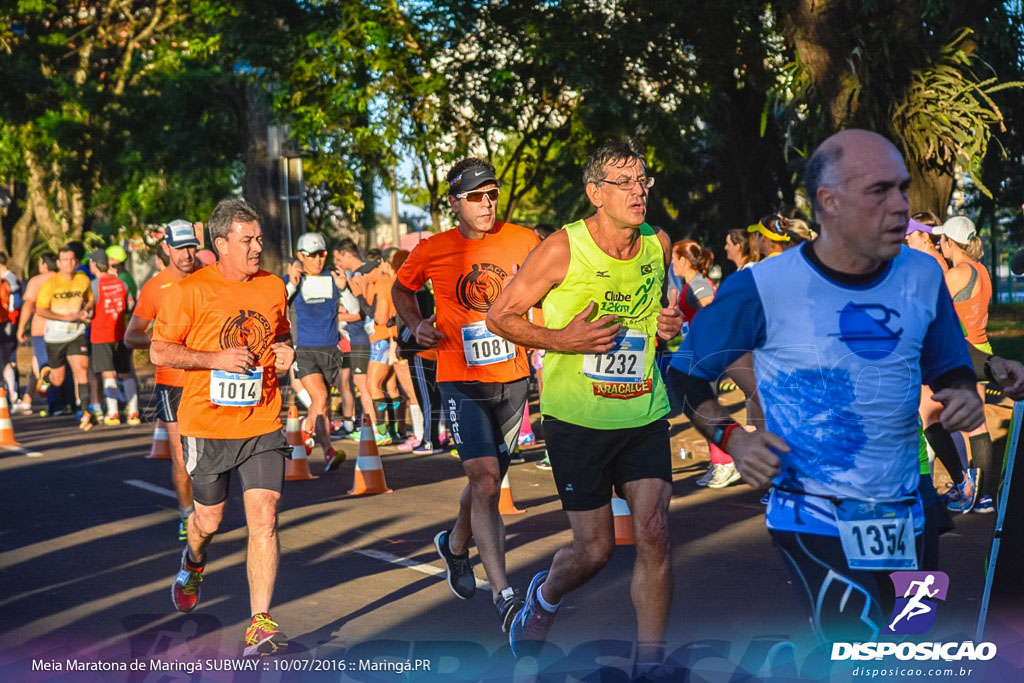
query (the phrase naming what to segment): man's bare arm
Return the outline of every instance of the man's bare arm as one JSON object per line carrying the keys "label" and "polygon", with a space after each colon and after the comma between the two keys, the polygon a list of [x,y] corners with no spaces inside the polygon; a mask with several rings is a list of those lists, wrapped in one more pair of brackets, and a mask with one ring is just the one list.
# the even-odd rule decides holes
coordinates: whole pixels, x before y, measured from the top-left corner
{"label": "man's bare arm", "polygon": [[492,305],[486,319],[488,330],[521,346],[567,352],[593,353],[606,351],[614,347],[614,339],[621,327],[613,315],[606,315],[592,322],[586,320],[598,305],[592,301],[562,329],[550,329],[530,322],[525,317],[528,310],[564,279],[567,272],[571,256],[567,234],[562,230],[548,238],[533,250],[515,276]]}
{"label": "man's bare arm", "polygon": [[153,365],[190,370],[223,370],[228,372],[247,373],[257,362],[255,355],[246,347],[234,347],[213,352],[193,350],[181,344],[153,340],[150,347],[150,355]]}
{"label": "man's bare arm", "polygon": [[150,347],[151,341],[151,335],[148,330],[151,321],[134,314],[129,321],[124,337],[124,342],[129,349],[146,349]]}

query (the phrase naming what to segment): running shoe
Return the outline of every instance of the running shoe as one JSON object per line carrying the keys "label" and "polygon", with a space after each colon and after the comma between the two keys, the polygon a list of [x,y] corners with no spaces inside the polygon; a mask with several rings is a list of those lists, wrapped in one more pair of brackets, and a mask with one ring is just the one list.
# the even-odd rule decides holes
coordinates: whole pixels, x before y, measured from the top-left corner
{"label": "running shoe", "polygon": [[508,587],[501,592],[498,599],[494,603],[500,620],[502,633],[508,633],[510,627],[513,620],[524,605],[524,601],[519,593]]}
{"label": "running shoe", "polygon": [[375,435],[375,441],[377,446],[384,446],[391,445],[393,442],[392,437],[386,433],[385,434],[377,433]]}
{"label": "running shoe", "polygon": [[126,422],[130,426],[137,426],[141,424],[140,414],[136,412],[128,414]]}
{"label": "running shoe", "polygon": [[51,385],[49,380],[51,369],[49,366],[43,366],[40,371],[36,386],[36,391],[41,397],[45,397]]}
{"label": "running shoe", "polygon": [[434,447],[430,441],[425,441],[414,447],[411,452],[414,454],[429,455],[437,454],[443,452],[442,449]]}
{"label": "running shoe", "polygon": [[32,414],[33,410],[32,411],[31,403],[26,403],[23,401],[16,401],[11,408],[11,414],[15,415],[19,414],[26,415]]}
{"label": "running shoe", "polygon": [[346,436],[347,439],[358,443],[361,439],[361,428],[357,428]]}
{"label": "running shoe", "polygon": [[993,499],[989,496],[986,495],[979,498],[976,503],[973,509],[975,513],[989,514],[995,512],[995,507]]}
{"label": "running shoe", "polygon": [[103,419],[103,424],[107,426],[118,426],[121,424],[120,415],[116,413],[106,415]]}
{"label": "running shoe", "polygon": [[980,481],[980,470],[977,468],[969,468],[965,471],[963,481],[956,485],[959,490],[959,498],[947,504],[947,508],[951,511],[965,514],[971,511],[975,506],[978,496]]}
{"label": "running shoe", "polygon": [[400,452],[412,452],[413,450],[421,441],[414,436],[411,436],[402,443],[397,446],[397,450]]}
{"label": "running shoe", "polygon": [[188,556],[189,549],[187,544],[182,553],[180,569],[172,585],[172,601],[177,610],[181,612],[191,612],[195,607],[200,597],[200,585],[203,579],[202,573],[205,565],[193,565]]}
{"label": "running shoe", "polygon": [[187,541],[187,537],[188,517],[183,517],[179,519],[178,532],[178,540],[183,542]]}
{"label": "running shoe", "polygon": [[475,577],[469,559],[468,551],[462,555],[456,555],[452,553],[448,541],[451,530],[446,530],[438,533],[433,540],[438,553],[445,562],[447,570],[446,574],[449,587],[456,596],[462,599],[469,599],[476,593]]}
{"label": "running shoe", "polygon": [[723,488],[735,483],[740,480],[741,476],[733,462],[718,465],[716,472],[707,485],[709,488],[718,489]]}
{"label": "running shoe", "polygon": [[540,607],[536,597],[537,591],[548,575],[548,570],[544,570],[533,577],[528,589],[527,595],[524,605],[515,617],[509,630],[509,638],[510,646],[514,656],[519,657],[525,652],[528,641],[544,641],[557,614],[553,612],[549,612]]}
{"label": "running shoe", "polygon": [[[67,408],[56,408],[52,414],[54,417],[71,415],[72,411]],[[81,415],[80,413],[76,413],[76,419],[80,419]]]}
{"label": "running shoe", "polygon": [[536,439],[535,434],[532,432],[524,435],[519,435],[518,442],[520,446],[530,446],[536,443]]}
{"label": "running shoe", "polygon": [[696,485],[704,487],[708,486],[709,482],[713,479],[717,471],[718,465],[711,462],[706,473],[696,480]]}
{"label": "running shoe", "polygon": [[511,455],[509,462],[511,464],[520,464],[525,463],[525,457],[517,446],[515,450]]}
{"label": "running shoe", "polygon": [[280,631],[277,623],[273,621],[268,613],[260,613],[253,616],[252,621],[245,634],[245,647],[243,651],[243,657],[272,655],[287,650],[288,640],[286,635]]}
{"label": "running shoe", "polygon": [[83,431],[89,431],[94,425],[94,417],[91,413],[87,411],[83,411],[79,418],[79,429]]}
{"label": "running shoe", "polygon": [[542,460],[539,461],[535,464],[538,469],[550,471],[552,469],[549,455],[547,451],[545,451],[545,454]]}
{"label": "running shoe", "polygon": [[333,448],[329,448],[324,454],[325,471],[331,472],[337,469],[346,459],[347,455],[344,451],[338,452]]}
{"label": "running shoe", "polygon": [[952,502],[960,500],[962,497],[960,487],[955,484],[950,484],[950,486],[942,493],[938,495],[939,500],[942,504],[947,505]]}

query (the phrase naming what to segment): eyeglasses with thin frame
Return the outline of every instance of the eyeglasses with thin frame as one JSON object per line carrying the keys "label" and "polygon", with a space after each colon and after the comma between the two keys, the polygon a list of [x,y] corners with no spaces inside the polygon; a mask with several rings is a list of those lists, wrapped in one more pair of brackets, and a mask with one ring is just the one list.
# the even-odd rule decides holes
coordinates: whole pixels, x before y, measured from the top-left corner
{"label": "eyeglasses with thin frame", "polygon": [[635,178],[629,178],[615,181],[603,179],[598,182],[614,185],[623,191],[631,191],[636,184],[640,184],[643,189],[650,189],[654,184],[656,179],[652,176],[642,176]]}
{"label": "eyeglasses with thin frame", "polygon": [[485,190],[473,190],[456,194],[455,197],[459,199],[464,199],[468,202],[474,203],[478,203],[482,201],[484,197],[489,198],[492,203],[496,203],[500,195],[500,190],[497,188],[490,188]]}

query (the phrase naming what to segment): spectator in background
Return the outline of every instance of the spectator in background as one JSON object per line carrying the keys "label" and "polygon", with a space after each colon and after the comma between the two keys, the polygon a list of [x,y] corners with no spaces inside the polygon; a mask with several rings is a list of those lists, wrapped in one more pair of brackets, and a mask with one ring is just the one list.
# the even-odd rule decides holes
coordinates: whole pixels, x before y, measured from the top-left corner
{"label": "spectator in background", "polygon": [[776,214],[762,217],[758,222],[748,226],[747,231],[753,239],[760,260],[764,260],[781,254],[791,239],[786,231],[789,221],[783,216]]}
{"label": "spectator in background", "polygon": [[138,287],[136,282],[126,266],[128,255],[123,247],[115,244],[107,248],[105,252],[110,267],[108,273],[117,277],[124,283],[127,288],[132,300],[137,300],[138,296]]}
{"label": "spectator in background", "polygon": [[727,232],[725,243],[725,251],[728,259],[736,265],[737,270],[742,270],[750,267],[759,260],[760,255],[752,243],[752,237],[745,229],[734,229]]}
{"label": "spectator in background", "polygon": [[50,253],[44,253],[37,261],[38,274],[30,279],[25,288],[23,305],[18,324],[17,339],[21,344],[29,340],[24,331],[29,328],[33,351],[32,377],[22,398],[19,412],[27,414],[32,412],[30,388],[35,387],[37,393],[47,401],[47,410],[40,415],[53,414],[61,404],[58,397],[62,394],[62,386],[50,386],[49,381],[50,372],[45,342],[43,336],[47,319],[35,314],[37,297],[44,282],[52,277],[57,272],[56,257]]}

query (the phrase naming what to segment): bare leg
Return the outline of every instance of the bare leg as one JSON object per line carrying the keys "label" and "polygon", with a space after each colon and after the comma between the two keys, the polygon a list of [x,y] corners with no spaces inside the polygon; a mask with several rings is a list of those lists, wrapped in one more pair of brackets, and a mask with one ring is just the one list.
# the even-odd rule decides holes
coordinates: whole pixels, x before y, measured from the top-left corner
{"label": "bare leg", "polygon": [[545,601],[551,604],[557,604],[563,596],[583,585],[599,572],[611,558],[615,546],[611,506],[608,504],[594,510],[580,511],[567,511],[573,534],[572,542],[555,553],[548,577],[545,580],[541,591]]}
{"label": "bare leg", "polygon": [[249,533],[247,563],[247,570],[250,593],[250,606],[252,614],[268,612],[278,569],[279,551],[277,528],[277,505],[281,494],[265,489],[248,489],[243,496]]}
{"label": "bare leg", "polygon": [[468,526],[471,530],[471,536],[474,540],[492,592],[492,600],[496,600],[501,591],[508,587],[505,563],[505,527],[498,510],[500,491],[499,469],[497,458],[483,457],[465,461],[463,465],[470,483],[464,491],[460,500],[460,510],[453,530],[449,537],[449,545],[452,552],[458,555],[466,552],[470,538],[466,532]]}
{"label": "bare leg", "polygon": [[636,558],[631,585],[631,597],[637,614],[638,634],[638,643],[663,643],[673,591],[673,579],[669,558],[669,537],[667,529],[668,511],[672,486],[664,480],[651,478],[627,482],[624,486],[624,493],[631,512],[636,549]]}
{"label": "bare leg", "polygon": [[323,449],[325,454],[331,449],[330,428],[330,416],[328,402],[328,389],[323,377],[318,373],[313,373],[300,379],[303,386],[309,394],[311,401],[309,412],[309,420],[312,424],[316,440]]}
{"label": "bare leg", "polygon": [[177,422],[165,422],[158,419],[157,428],[164,427],[167,431],[170,446],[172,483],[177,496],[180,508],[186,509],[193,505],[193,500],[191,480],[186,470],[183,455],[183,450]]}

